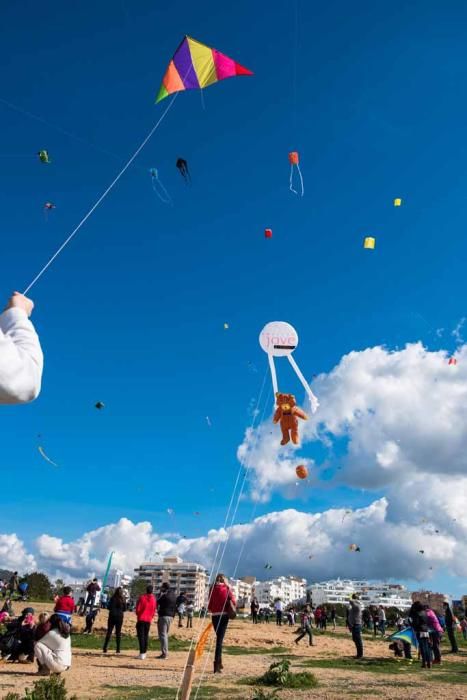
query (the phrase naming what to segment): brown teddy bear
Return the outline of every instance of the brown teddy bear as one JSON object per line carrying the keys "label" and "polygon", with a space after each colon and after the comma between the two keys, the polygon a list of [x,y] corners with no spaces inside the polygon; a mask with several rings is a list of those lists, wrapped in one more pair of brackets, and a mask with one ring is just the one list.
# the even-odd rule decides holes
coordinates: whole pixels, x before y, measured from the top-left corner
{"label": "brown teddy bear", "polygon": [[282,433],[281,445],[286,445],[291,439],[294,445],[299,444],[298,417],[306,421],[308,417],[303,410],[296,406],[295,396],[291,394],[276,393],[276,400],[277,408],[274,415],[273,421],[275,424],[280,422]]}

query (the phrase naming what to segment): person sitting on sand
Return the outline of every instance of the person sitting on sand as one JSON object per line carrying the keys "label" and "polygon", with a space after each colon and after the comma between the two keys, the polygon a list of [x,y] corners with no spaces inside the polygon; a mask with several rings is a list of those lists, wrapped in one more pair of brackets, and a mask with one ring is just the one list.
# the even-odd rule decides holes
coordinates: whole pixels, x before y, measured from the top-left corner
{"label": "person sitting on sand", "polygon": [[48,613],[44,612],[39,614],[38,623],[35,630],[34,637],[36,642],[41,640],[43,636],[49,632],[51,628],[49,617]]}
{"label": "person sitting on sand", "polygon": [[40,394],[43,365],[43,356],[38,336],[29,318],[31,316],[34,305],[32,301],[16,291],[9,300],[5,310],[0,316],[0,404],[20,404],[32,401]]}
{"label": "person sitting on sand", "polygon": [[59,674],[69,669],[72,662],[70,627],[58,614],[53,614],[50,618],[50,631],[39,641],[35,643],[34,652],[38,666],[38,674],[46,676],[50,675],[50,673]]}

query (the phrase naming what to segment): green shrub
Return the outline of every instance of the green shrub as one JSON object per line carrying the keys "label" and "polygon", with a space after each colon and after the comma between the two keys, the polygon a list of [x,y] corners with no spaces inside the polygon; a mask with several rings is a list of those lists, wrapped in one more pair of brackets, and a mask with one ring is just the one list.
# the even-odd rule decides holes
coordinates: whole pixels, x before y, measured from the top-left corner
{"label": "green shrub", "polygon": [[8,693],[3,700],[78,700],[77,696],[69,697],[65,685],[65,680],[57,676],[52,676],[49,678],[45,678],[35,682],[31,690],[26,690],[23,697],[16,693]]}
{"label": "green shrub", "polygon": [[282,661],[273,663],[265,674],[257,679],[257,684],[286,688],[312,688],[317,687],[318,682],[314,674],[308,672],[294,673],[290,672],[290,661],[284,658]]}

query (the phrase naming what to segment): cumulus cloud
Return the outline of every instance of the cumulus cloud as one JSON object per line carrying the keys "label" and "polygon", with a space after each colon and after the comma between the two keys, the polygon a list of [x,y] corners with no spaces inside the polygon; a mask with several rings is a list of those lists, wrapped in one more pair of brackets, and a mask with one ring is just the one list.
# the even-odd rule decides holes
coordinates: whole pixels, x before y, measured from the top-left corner
{"label": "cumulus cloud", "polygon": [[0,534],[0,566],[5,569],[12,570],[31,571],[36,568],[36,563],[34,557],[26,552],[24,544],[15,533],[10,534]]}
{"label": "cumulus cloud", "polygon": [[[346,355],[330,373],[319,375],[312,386],[320,400],[320,408],[301,429],[303,447],[280,447],[278,430],[269,422],[247,432],[237,456],[251,470],[253,497],[266,500],[273,489],[292,484],[295,478],[292,467],[308,448],[326,452],[317,467],[342,466],[336,480],[355,488],[379,489],[422,473],[460,475],[467,471],[467,346],[462,346],[456,353],[458,365],[448,365],[446,351],[429,352],[419,343],[408,345],[402,350],[392,352],[380,346]],[[319,470],[314,470],[313,478],[319,477]]]}
{"label": "cumulus cloud", "polygon": [[[301,426],[302,446],[280,447],[280,431],[269,419],[247,432],[237,454],[241,464],[247,468],[247,494],[257,501],[266,502],[274,491],[297,498],[295,465],[306,464],[310,473],[309,484],[300,483],[300,490],[313,493],[313,489],[339,486],[376,492],[371,503],[344,516],[346,510],[333,508],[316,513],[305,513],[292,508],[262,515],[250,523],[211,530],[201,537],[186,539],[154,531],[150,522],[134,523],[126,518],[85,533],[71,542],[45,533],[38,538],[30,555],[16,535],[0,535],[0,561],[12,568],[38,568],[61,573],[68,579],[104,573],[109,551],[115,551],[114,564],[130,574],[142,561],[166,554],[178,554],[187,560],[199,561],[211,570],[217,552],[223,554],[221,568],[229,575],[254,575],[265,578],[264,564],[272,564],[273,570],[266,575],[295,574],[314,580],[338,576],[424,580],[438,572],[465,577],[467,573],[467,509],[467,345],[456,349],[457,365],[449,365],[446,351],[430,352],[418,342],[396,351],[375,347],[345,355],[329,373],[318,375],[312,386],[320,401],[320,410]],[[350,552],[348,548],[354,542],[362,552]]]}

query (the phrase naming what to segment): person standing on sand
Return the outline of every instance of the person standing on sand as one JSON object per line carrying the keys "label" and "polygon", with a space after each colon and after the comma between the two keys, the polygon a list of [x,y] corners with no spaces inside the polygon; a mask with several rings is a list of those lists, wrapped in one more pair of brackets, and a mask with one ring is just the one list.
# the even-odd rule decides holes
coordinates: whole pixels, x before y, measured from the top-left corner
{"label": "person standing on sand", "polygon": [[253,624],[258,624],[258,615],[259,607],[260,609],[259,603],[256,597],[253,597],[251,601],[250,610]]}
{"label": "person standing on sand", "polygon": [[357,654],[355,658],[359,659],[363,658],[362,624],[362,604],[359,599],[359,595],[355,592],[349,601],[348,620],[348,625],[351,632],[353,641],[355,645]]}
{"label": "person standing on sand", "polygon": [[313,614],[311,610],[310,606],[306,606],[302,616],[301,628],[302,630],[299,635],[295,640],[297,646],[299,642],[307,633],[309,638],[309,645],[312,646],[314,645],[313,640],[312,626]]}
{"label": "person standing on sand", "polygon": [[136,609],[136,613],[137,619],[136,628],[140,652],[137,658],[140,660],[145,660],[149,641],[149,635],[150,627],[157,610],[157,604],[155,596],[153,594],[153,586],[149,584],[146,588],[146,593],[140,596],[137,602]]}
{"label": "person standing on sand", "polygon": [[32,313],[34,306],[33,302],[16,291],[9,300],[5,310],[0,316],[0,404],[19,404],[31,402],[40,394],[43,366],[43,355],[38,336],[29,318]]}
{"label": "person standing on sand", "polygon": [[430,644],[429,625],[428,617],[423,605],[420,601],[414,601],[409,612],[409,617],[413,630],[415,631],[419,646],[420,654],[422,661],[422,668],[432,668],[432,652]]}
{"label": "person standing on sand", "polygon": [[332,606],[330,612],[330,617],[333,627],[333,631],[336,631],[336,610],[334,606]]}
{"label": "person standing on sand", "polygon": [[160,593],[157,599],[158,615],[157,628],[158,626],[158,633],[161,649],[161,653],[158,659],[166,659],[168,655],[168,638],[170,627],[172,623],[177,609],[176,598],[175,594],[166,581],[161,587]]}
{"label": "person standing on sand", "polygon": [[214,665],[214,673],[221,673],[223,669],[222,658],[222,650],[223,642],[229,621],[229,616],[231,613],[235,614],[236,600],[226,581],[226,577],[222,574],[218,574],[215,581],[215,584],[211,587],[209,595],[208,609],[211,613],[212,617],[212,622],[216,635],[216,643]]}
{"label": "person standing on sand", "polygon": [[457,653],[459,651],[455,634],[455,623],[453,614],[450,606],[448,602],[443,603],[446,630],[451,646],[451,653]]}
{"label": "person standing on sand", "polygon": [[382,636],[384,637],[386,629],[386,616],[384,608],[381,604],[380,606],[379,604],[377,616],[378,614],[378,626]]}
{"label": "person standing on sand", "polygon": [[279,598],[275,600],[274,606],[276,617],[276,625],[278,626],[282,626],[282,625],[283,604],[280,598]]}
{"label": "person standing on sand", "polygon": [[441,664],[441,657],[440,644],[443,630],[435,613],[428,605],[424,605],[428,621],[428,625],[429,637],[434,659],[433,660],[433,664]]}
{"label": "person standing on sand", "polygon": [[97,578],[94,578],[88,585],[86,589],[87,593],[86,601],[84,607],[84,613],[88,605],[92,609],[95,604],[97,593],[101,591]]}
{"label": "person standing on sand", "polygon": [[124,613],[126,609],[126,602],[123,595],[123,591],[121,587],[117,587],[114,592],[108,603],[108,614],[107,631],[103,647],[103,652],[107,654],[108,647],[114,627],[115,628],[116,642],[116,653],[120,655],[121,643],[121,633],[124,617]]}

